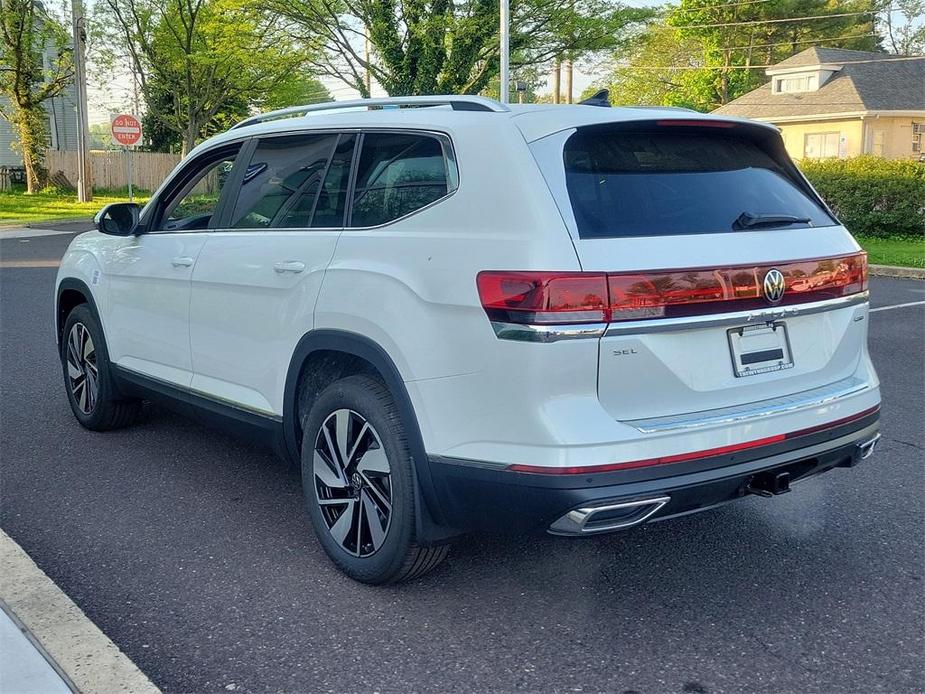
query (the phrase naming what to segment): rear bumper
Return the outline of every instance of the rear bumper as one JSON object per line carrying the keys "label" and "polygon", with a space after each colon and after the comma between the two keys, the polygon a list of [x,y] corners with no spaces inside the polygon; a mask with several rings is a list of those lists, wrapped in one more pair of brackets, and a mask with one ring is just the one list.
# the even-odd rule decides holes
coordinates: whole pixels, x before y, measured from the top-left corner
{"label": "rear bumper", "polygon": [[487,463],[437,457],[429,458],[436,504],[449,524],[461,531],[522,531],[544,528],[556,534],[582,535],[618,529],[711,508],[748,495],[774,489],[775,481],[787,485],[838,467],[852,467],[870,453],[879,430],[879,411],[856,421],[784,442],[729,454],[672,464],[611,472],[563,475],[513,472]]}

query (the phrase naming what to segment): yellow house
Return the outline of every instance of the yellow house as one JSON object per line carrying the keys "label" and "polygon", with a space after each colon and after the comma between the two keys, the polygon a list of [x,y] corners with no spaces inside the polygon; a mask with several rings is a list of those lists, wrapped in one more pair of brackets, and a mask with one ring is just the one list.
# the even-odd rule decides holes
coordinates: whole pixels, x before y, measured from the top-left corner
{"label": "yellow house", "polygon": [[903,58],[887,54],[828,48],[815,47],[803,51],[766,70],[770,82],[717,109],[715,113],[738,116],[772,123],[780,128],[789,154],[794,158],[843,158],[866,154],[892,158],[920,158],[925,151],[925,57]]}

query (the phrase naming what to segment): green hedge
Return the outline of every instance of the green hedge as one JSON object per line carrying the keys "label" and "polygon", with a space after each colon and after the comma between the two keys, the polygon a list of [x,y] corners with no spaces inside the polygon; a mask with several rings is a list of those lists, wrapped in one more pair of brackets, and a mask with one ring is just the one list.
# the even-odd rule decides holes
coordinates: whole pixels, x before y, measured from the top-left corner
{"label": "green hedge", "polygon": [[925,238],[925,165],[914,160],[887,160],[869,155],[848,159],[804,160],[798,164],[813,185],[834,211],[844,225],[854,234],[882,238],[896,237],[913,238]]}

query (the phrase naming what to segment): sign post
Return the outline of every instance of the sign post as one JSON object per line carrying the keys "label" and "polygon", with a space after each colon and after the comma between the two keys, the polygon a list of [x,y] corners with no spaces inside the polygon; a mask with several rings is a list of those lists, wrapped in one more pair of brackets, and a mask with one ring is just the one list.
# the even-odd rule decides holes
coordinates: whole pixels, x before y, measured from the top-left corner
{"label": "sign post", "polygon": [[127,155],[128,171],[128,189],[130,201],[133,201],[133,193],[132,182],[133,178],[131,150],[142,141],[142,128],[140,120],[134,114],[112,114],[111,119],[111,137],[114,144],[122,146]]}

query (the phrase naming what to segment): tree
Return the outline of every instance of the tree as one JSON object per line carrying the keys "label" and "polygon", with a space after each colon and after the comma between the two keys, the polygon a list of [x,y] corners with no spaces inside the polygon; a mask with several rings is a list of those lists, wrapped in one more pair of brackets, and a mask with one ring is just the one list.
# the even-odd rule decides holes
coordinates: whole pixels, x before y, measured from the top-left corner
{"label": "tree", "polygon": [[[887,2],[883,14],[884,32],[891,51],[897,55],[908,56],[922,54],[925,50],[925,23],[921,22],[925,14],[925,0],[893,0]],[[899,22],[894,21],[893,10],[903,19]]]}
{"label": "tree", "polygon": [[44,155],[48,140],[48,121],[43,102],[61,93],[73,79],[74,71],[69,48],[70,38],[63,25],[48,14],[40,3],[30,0],[0,0],[0,98],[0,114],[10,122],[18,135],[18,145],[22,153],[26,175],[27,192],[33,193],[45,185],[47,173],[43,167]]}
{"label": "tree", "polygon": [[[660,16],[636,41],[628,55],[614,61],[612,73],[606,81],[615,103],[646,103],[689,107],[706,111],[726,103],[766,82],[764,66],[776,63],[809,47],[818,45],[874,51],[879,49],[879,39],[875,34],[878,0],[847,0],[836,5],[826,0],[776,0],[772,2],[719,2],[715,0],[682,0],[679,5],[665,7]],[[790,21],[801,17],[823,17],[814,20]]]}
{"label": "tree", "polygon": [[[250,106],[263,103],[290,81],[297,81],[308,57],[304,48],[290,39],[280,18],[263,11],[254,0],[105,0],[104,10],[116,28],[117,45],[133,64],[148,109],[147,122],[157,138],[161,129],[165,141],[179,138],[184,156],[202,138],[218,127],[227,125],[230,118],[222,119],[221,114],[244,115]],[[110,61],[118,58],[118,52],[111,52]]]}
{"label": "tree", "polygon": [[[268,0],[268,7],[290,21],[296,37],[317,49],[312,64],[319,73],[339,80],[368,97],[367,73],[391,95],[482,92],[500,71],[499,2],[491,0]],[[514,0],[512,7],[511,61],[514,68],[542,63],[557,55],[611,48],[627,26],[648,12],[629,8],[603,0],[577,0],[564,8],[559,0]],[[368,38],[369,51],[363,47]]]}

